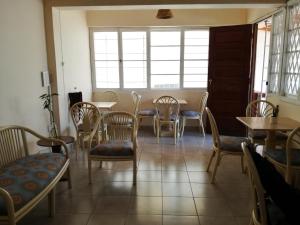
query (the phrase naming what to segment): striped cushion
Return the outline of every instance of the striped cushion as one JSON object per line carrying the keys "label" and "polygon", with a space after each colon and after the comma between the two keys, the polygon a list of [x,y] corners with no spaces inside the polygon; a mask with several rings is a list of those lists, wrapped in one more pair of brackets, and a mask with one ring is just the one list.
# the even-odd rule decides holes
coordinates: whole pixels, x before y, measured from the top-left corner
{"label": "striped cushion", "polygon": [[134,154],[133,149],[133,145],[131,142],[125,141],[123,142],[111,142],[107,143],[99,144],[92,149],[90,153],[90,155],[107,156],[131,156]]}
{"label": "striped cushion", "polygon": [[139,110],[138,115],[143,116],[154,116],[156,114],[156,110],[154,109],[144,109],[140,111]]}
{"label": "striped cushion", "polygon": [[181,115],[187,117],[197,117],[201,114],[199,112],[195,111],[183,110],[185,111],[181,111]]}

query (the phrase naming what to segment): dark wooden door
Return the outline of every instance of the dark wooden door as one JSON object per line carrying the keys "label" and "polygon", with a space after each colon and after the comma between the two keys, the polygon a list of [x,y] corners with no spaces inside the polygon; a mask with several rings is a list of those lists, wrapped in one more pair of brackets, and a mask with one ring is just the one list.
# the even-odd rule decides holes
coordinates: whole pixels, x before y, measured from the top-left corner
{"label": "dark wooden door", "polygon": [[252,29],[252,25],[239,25],[237,26],[216,27],[210,28],[209,58],[208,81],[208,91],[209,93],[208,106],[212,112],[216,120],[220,133],[224,135],[245,135],[246,128],[241,123],[236,120],[235,116],[244,116],[246,107],[248,103],[249,95],[251,63],[251,51]]}

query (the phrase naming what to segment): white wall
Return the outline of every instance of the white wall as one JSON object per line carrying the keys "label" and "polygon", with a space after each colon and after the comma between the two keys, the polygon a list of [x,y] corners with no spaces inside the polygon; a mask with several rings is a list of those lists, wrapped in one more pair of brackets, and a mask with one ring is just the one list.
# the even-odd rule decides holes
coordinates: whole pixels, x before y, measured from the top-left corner
{"label": "white wall", "polygon": [[47,68],[46,49],[45,45],[44,24],[42,0],[28,0],[24,1],[16,0],[1,0],[0,5],[0,98],[0,126],[11,124],[15,124],[27,126],[47,136],[48,113],[42,109],[42,104],[39,98],[41,94],[46,93],[46,88],[41,87],[41,79],[40,72],[48,69]]}
{"label": "white wall", "polygon": [[[68,92],[82,91],[84,101],[90,101],[92,92],[91,81],[90,61],[89,42],[89,34],[86,22],[86,15],[84,11],[53,9],[53,15],[55,40],[56,60],[58,76],[59,104],[61,131],[63,134],[74,133],[70,116],[69,118],[68,105]],[[61,62],[64,62],[64,66],[62,66]]]}

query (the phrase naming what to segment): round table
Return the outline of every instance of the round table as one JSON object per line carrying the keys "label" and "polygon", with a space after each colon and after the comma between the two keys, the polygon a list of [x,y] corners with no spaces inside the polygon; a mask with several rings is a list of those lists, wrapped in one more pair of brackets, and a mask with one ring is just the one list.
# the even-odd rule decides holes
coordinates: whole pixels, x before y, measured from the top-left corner
{"label": "round table", "polygon": [[[53,153],[61,153],[61,143],[60,143],[56,141],[52,141],[45,139],[41,139],[37,141],[37,145],[45,147],[51,147]],[[59,136],[54,138],[61,140],[65,142],[65,144],[70,144],[75,142],[75,138],[71,136]],[[54,137],[49,137],[52,138]]]}

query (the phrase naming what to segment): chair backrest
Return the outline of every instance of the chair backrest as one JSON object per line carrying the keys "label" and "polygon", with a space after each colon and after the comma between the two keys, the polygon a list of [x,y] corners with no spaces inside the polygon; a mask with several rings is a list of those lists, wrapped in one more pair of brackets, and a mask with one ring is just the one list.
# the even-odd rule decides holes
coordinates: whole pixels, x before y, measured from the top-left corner
{"label": "chair backrest", "polygon": [[106,91],[101,94],[102,95],[101,97],[101,101],[114,102],[118,102],[119,100],[118,94],[116,92],[112,91]]}
{"label": "chair backrest", "polygon": [[213,143],[214,147],[219,149],[220,147],[220,138],[218,129],[215,119],[210,110],[207,106],[206,109],[205,107],[207,113],[211,128]]}
{"label": "chair backrest", "polygon": [[132,90],[131,95],[133,100],[134,106],[134,108],[133,113],[135,117],[138,115],[140,105],[141,99],[141,94],[140,96],[137,92],[133,91]]}
{"label": "chair backrest", "polygon": [[162,117],[164,121],[170,121],[171,119],[171,117],[177,119],[178,117],[179,112],[180,108],[180,105],[175,97],[169,96],[161,96],[156,100],[155,105],[156,109],[157,117],[160,118]]}
{"label": "chair backrest", "polygon": [[246,116],[249,117],[269,117],[273,116],[273,113],[276,108],[272,103],[265,100],[256,100],[249,103],[246,108]]}
{"label": "chair backrest", "polygon": [[246,142],[242,143],[242,147],[244,154],[248,167],[249,181],[250,181],[252,198],[253,204],[252,218],[254,223],[254,225],[268,225],[268,219],[266,207],[265,196],[265,191],[262,185],[259,175],[252,157],[246,143],[244,143]]}
{"label": "chair backrest", "polygon": [[299,127],[295,129],[288,135],[288,137],[286,147],[287,162],[286,175],[286,181],[291,184],[292,180],[291,176],[292,172],[292,164],[293,158],[296,156],[293,156],[294,151],[298,148],[300,152],[300,127]]}
{"label": "chair backrest", "polygon": [[82,92],[70,92],[72,93],[68,93],[69,99],[69,107],[71,107],[75,104],[79,102],[82,102]]}
{"label": "chair backrest", "polygon": [[201,98],[200,103],[200,111],[199,111],[202,115],[204,111],[206,106],[209,94],[208,92],[204,92],[204,93]]}
{"label": "chair backrest", "polygon": [[91,132],[91,131],[94,127],[97,120],[100,116],[101,115],[99,109],[94,105],[90,103],[86,102],[80,102],[75,104],[70,108],[70,112],[76,131],[79,132],[79,130],[83,132]]}
{"label": "chair backrest", "polygon": [[104,134],[106,133],[103,138],[103,142],[112,141],[132,141],[135,145],[136,143],[136,120],[135,116],[131,114],[126,112],[122,112],[114,111],[115,112],[110,112],[104,115],[101,121],[101,125],[102,133]]}

